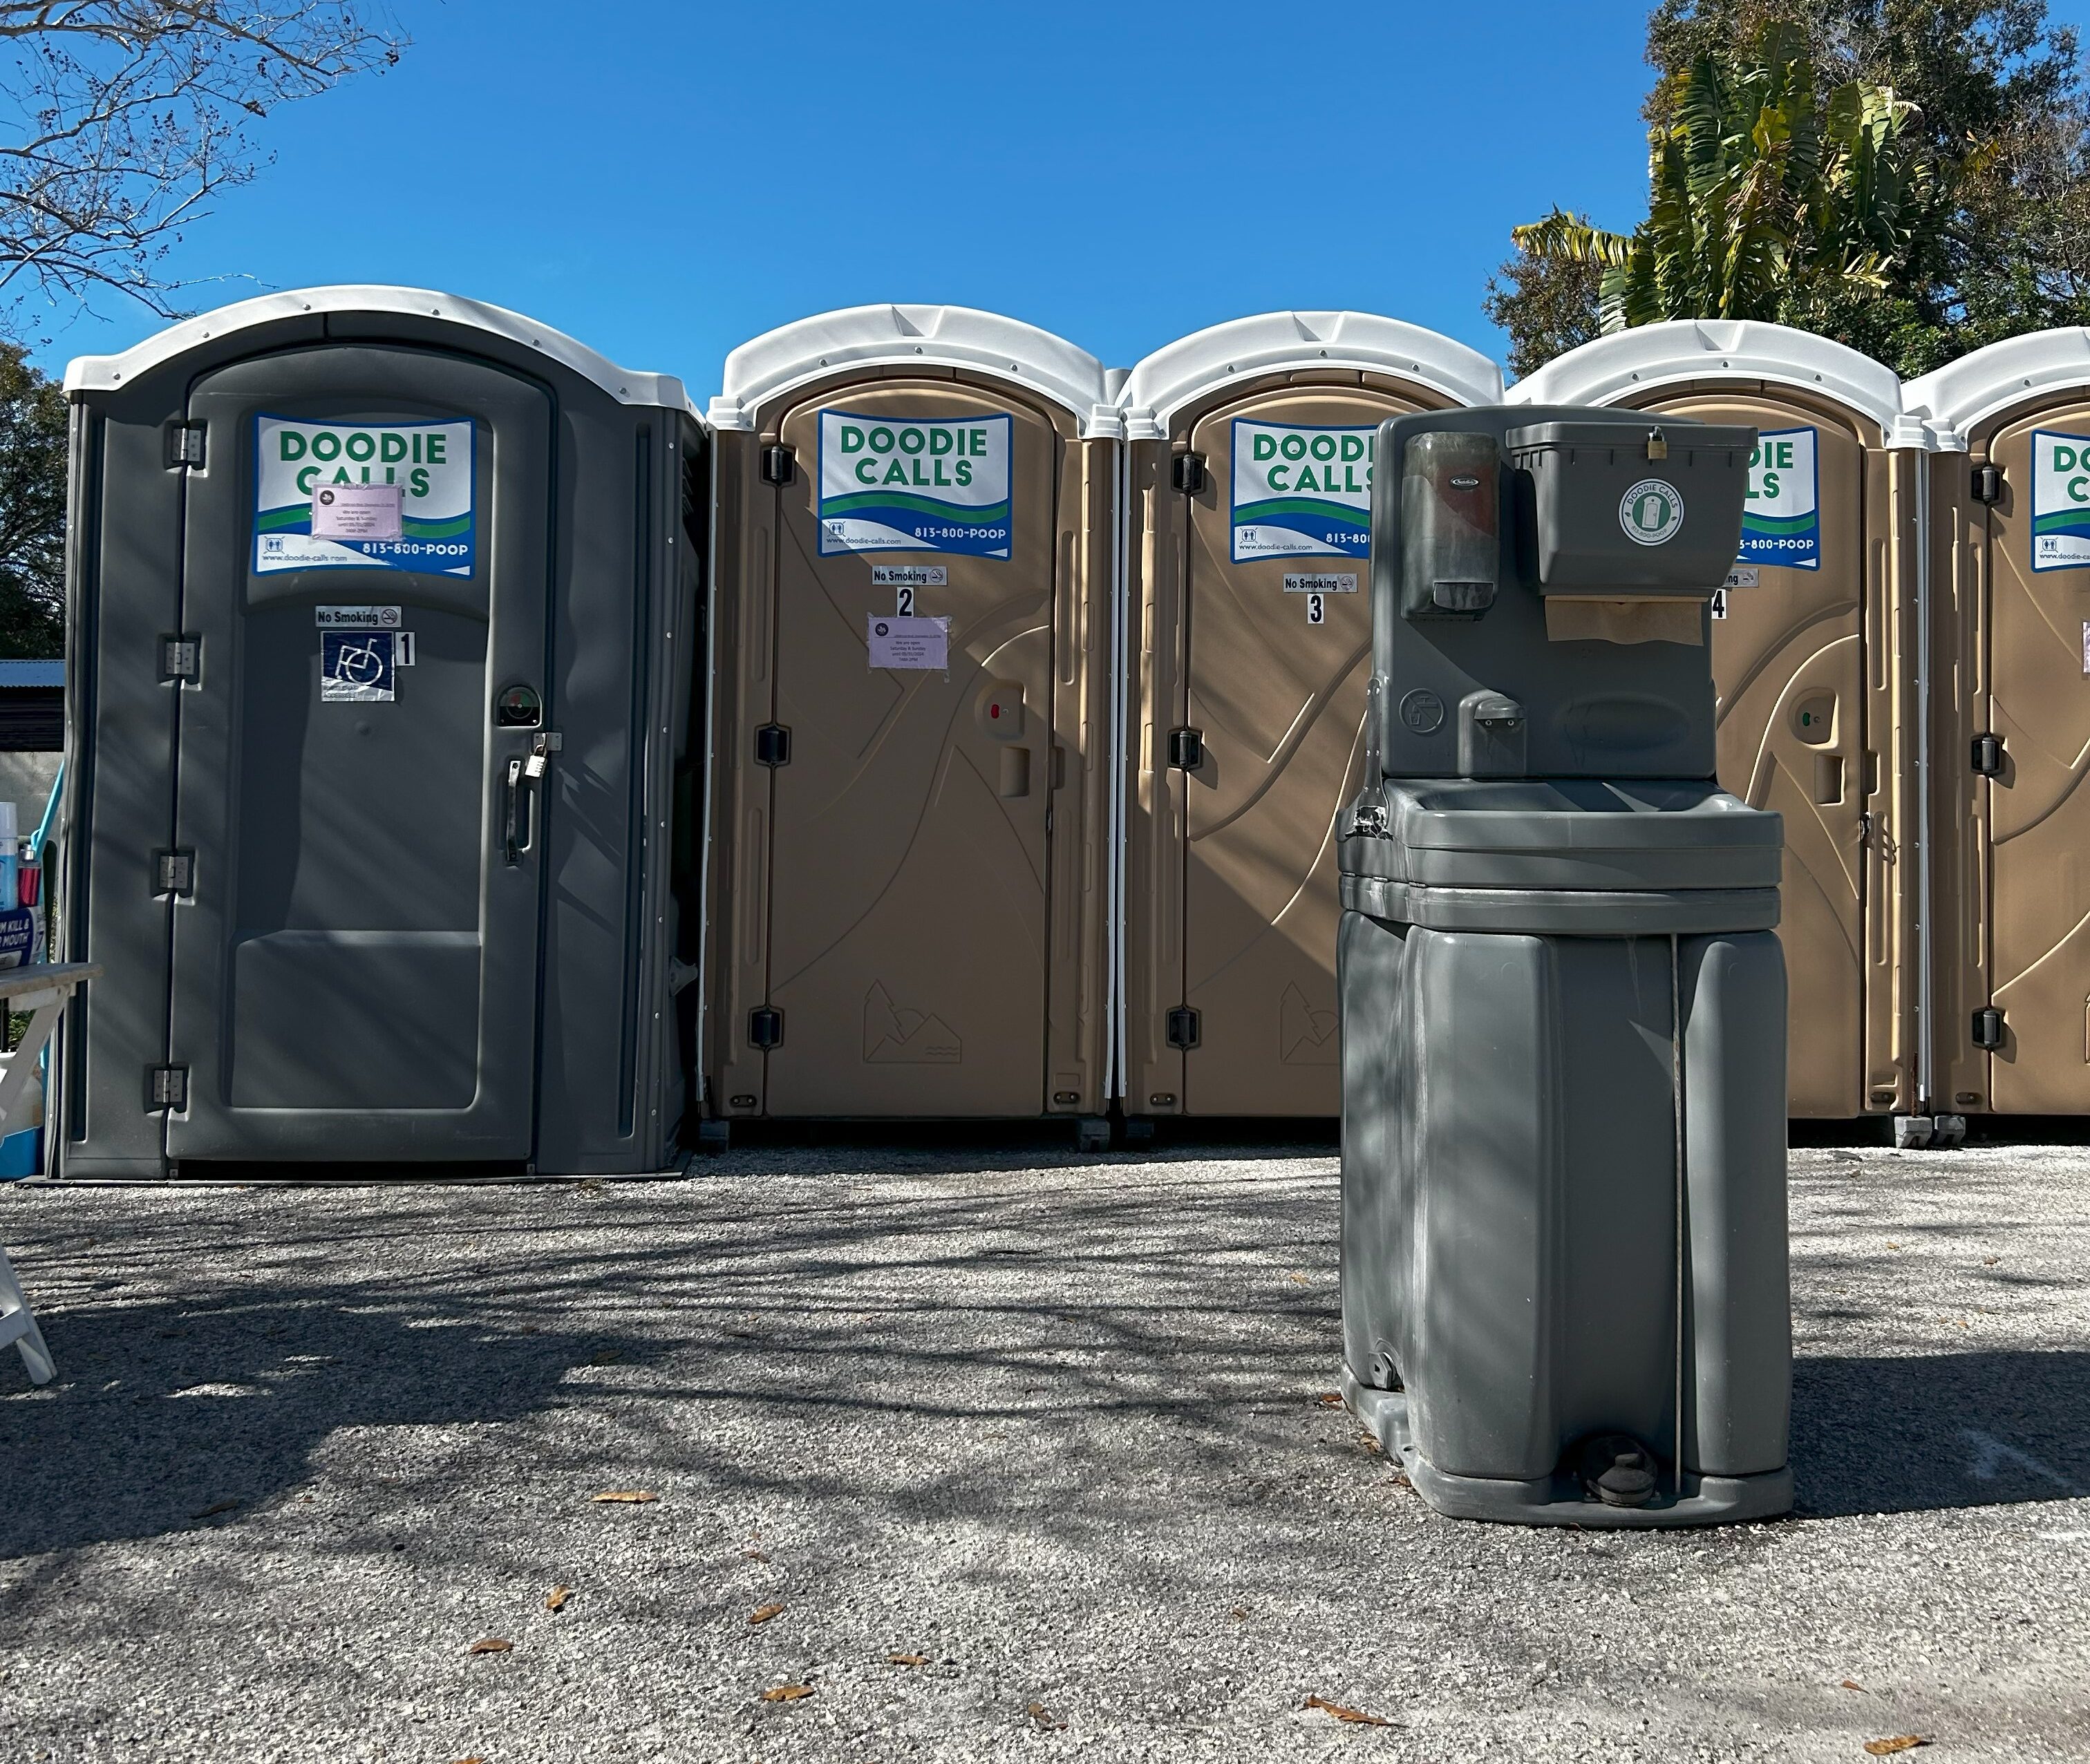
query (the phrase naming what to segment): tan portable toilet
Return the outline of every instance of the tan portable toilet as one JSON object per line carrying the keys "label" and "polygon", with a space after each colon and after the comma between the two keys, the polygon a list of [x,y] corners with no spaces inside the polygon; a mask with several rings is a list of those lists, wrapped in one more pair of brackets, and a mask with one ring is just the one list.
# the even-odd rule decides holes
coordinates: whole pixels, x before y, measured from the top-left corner
{"label": "tan portable toilet", "polygon": [[781,328],[734,350],[714,401],[713,809],[707,865],[704,1076],[712,1141],[735,1118],[1073,1117],[1107,1144],[1109,646],[1119,422],[1095,358],[1057,337],[1007,317],[957,307],[879,305],[828,313]]}
{"label": "tan portable toilet", "polygon": [[1914,693],[1920,494],[1929,440],[1923,423],[1903,418],[1900,383],[1890,368],[1829,340],[1774,324],[1704,320],[1656,324],[1601,338],[1559,358],[1512,388],[1512,403],[1611,405],[1758,428],[1741,552],[1712,624],[1720,783],[1733,793],[1785,818],[1780,930],[1789,977],[1788,1109],[1794,1117],[1915,1116],[1923,1102],[1916,1050],[1918,883]]}
{"label": "tan portable toilet", "polygon": [[1943,428],[1958,452],[1940,453],[1933,473],[1931,577],[1933,728],[1936,1039],[1940,1109],[2015,1114],[2090,1114],[2090,793],[2079,788],[2090,766],[2090,332],[2068,328],[1998,342],[1906,385],[1905,408]]}
{"label": "tan portable toilet", "polygon": [[1122,923],[1123,1106],[1129,1120],[1168,1116],[1335,1116],[1341,1106],[1335,976],[1337,817],[1360,788],[1371,620],[1365,579],[1370,473],[1378,424],[1406,413],[1500,400],[1497,365],[1450,338],[1393,320],[1356,312],[1278,312],[1219,324],[1172,342],[1136,365],[1120,394],[1127,423],[1125,817]]}

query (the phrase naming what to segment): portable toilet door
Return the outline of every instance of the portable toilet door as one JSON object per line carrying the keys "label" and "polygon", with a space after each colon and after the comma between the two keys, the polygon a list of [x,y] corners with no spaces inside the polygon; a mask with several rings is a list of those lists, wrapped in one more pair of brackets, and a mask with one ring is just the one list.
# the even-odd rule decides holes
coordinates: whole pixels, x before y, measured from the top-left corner
{"label": "portable toilet door", "polygon": [[1898,376],[1879,363],[1828,340],[1783,326],[1744,321],[1674,321],[1606,336],[1559,358],[1512,388],[1513,403],[1607,405],[1758,428],[1740,556],[1711,624],[1720,783],[1752,805],[1780,812],[1786,830],[1779,930],[1789,975],[1788,1110],[1792,1116],[1834,1118],[1912,1113],[1920,1103],[1914,1040],[1917,973],[1912,957],[1916,891],[1913,692],[1918,487],[1925,469],[1923,425],[1903,422]]}
{"label": "portable toilet door", "polygon": [[701,466],[701,429],[677,381],[630,372],[513,312],[418,290],[346,286],[268,295],[183,323],[122,354],[73,363],[70,641],[75,672],[64,879],[67,953],[106,970],[72,1012],[65,1044],[61,1164],[66,1174],[155,1175],[218,1161],[453,1162],[567,1171],[660,1169],[677,1128],[683,1064],[671,1034],[669,965],[677,912],[669,873],[673,777],[685,764],[698,559],[682,515],[684,479]]}
{"label": "portable toilet door", "polygon": [[1905,387],[1907,409],[1943,427],[1964,452],[1938,454],[1932,491],[1933,681],[1938,1106],[1958,1114],[2090,1114],[2090,794],[2079,788],[2090,766],[2090,333],[2068,328],[1993,344]]}
{"label": "portable toilet door", "polygon": [[1365,313],[1289,311],[1246,317],[1186,336],[1138,363],[1120,393],[1128,432],[1122,1072],[1127,1116],[1335,1116],[1341,1107],[1335,973],[1338,818],[1360,788],[1371,627],[1366,569],[1370,477],[1378,423],[1409,412],[1499,401],[1501,376],[1494,363],[1449,337]]}
{"label": "portable toilet door", "polygon": [[1042,329],[957,307],[870,306],[787,324],[733,351],[716,399],[715,811],[705,1066],[712,1118],[918,1117],[1101,1117],[1107,1089],[1108,640],[1117,423],[1095,358]]}

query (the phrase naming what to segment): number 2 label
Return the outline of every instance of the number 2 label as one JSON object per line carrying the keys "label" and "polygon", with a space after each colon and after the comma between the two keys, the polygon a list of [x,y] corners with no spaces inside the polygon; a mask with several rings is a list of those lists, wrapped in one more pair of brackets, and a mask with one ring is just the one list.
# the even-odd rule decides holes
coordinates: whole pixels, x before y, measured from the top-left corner
{"label": "number 2 label", "polygon": [[897,616],[906,617],[914,616],[915,608],[915,588],[903,585],[897,589]]}

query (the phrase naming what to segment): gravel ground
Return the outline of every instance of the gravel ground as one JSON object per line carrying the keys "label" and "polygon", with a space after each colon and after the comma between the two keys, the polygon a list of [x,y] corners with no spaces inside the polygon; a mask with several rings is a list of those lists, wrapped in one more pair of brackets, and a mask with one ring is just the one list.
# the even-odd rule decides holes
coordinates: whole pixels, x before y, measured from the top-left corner
{"label": "gravel ground", "polygon": [[[682,1183],[459,1187],[47,1189],[0,1191],[0,1232],[44,1317],[60,1381],[32,1393],[8,1354],[0,1376],[0,1753],[14,1760],[996,1759],[1073,1752],[1112,1759],[1862,1758],[1867,1740],[1919,1733],[1942,1761],[2090,1757],[2090,1152],[2006,1148],[1942,1154],[1795,1152],[1797,1518],[1725,1531],[1610,1535],[1479,1526],[1433,1517],[1330,1406],[1338,1347],[1335,1160],[1292,1149],[1085,1160],[1039,1151],[854,1148],[735,1152]],[[1380,1719],[1341,1721],[1309,1697]]]}

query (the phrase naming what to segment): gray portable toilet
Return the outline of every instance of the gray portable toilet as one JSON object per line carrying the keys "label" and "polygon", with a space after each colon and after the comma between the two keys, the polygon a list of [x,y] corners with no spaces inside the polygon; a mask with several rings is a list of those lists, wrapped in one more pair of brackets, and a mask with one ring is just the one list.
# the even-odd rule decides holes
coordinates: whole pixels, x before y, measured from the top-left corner
{"label": "gray portable toilet", "polygon": [[503,309],[419,290],[353,285],[267,295],[176,325],[126,353],[71,364],[69,818],[63,833],[66,955],[106,969],[67,1024],[56,1157],[61,1174],[154,1177],[221,1164],[374,1163],[574,1173],[656,1170],[671,1157],[684,1090],[670,975],[681,938],[673,806],[697,788],[686,762],[700,635],[693,624],[704,529],[701,428],[677,380],[624,371],[570,338]]}
{"label": "gray portable toilet", "polygon": [[1776,937],[1781,822],[1718,788],[1707,606],[1734,560],[1755,429],[1571,408],[1495,408],[1404,417],[1381,428],[1372,516],[1373,669],[1366,779],[1343,838],[1340,947],[1344,1074],[1342,1268],[1346,1397],[1430,1503],[1449,1514],[1532,1523],[1671,1525],[1764,1517],[1791,1505],[1787,1444],[1791,1358],[1784,1193],[1784,964]]}

